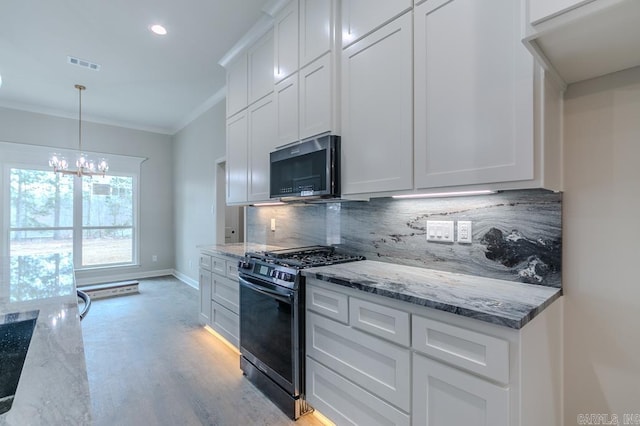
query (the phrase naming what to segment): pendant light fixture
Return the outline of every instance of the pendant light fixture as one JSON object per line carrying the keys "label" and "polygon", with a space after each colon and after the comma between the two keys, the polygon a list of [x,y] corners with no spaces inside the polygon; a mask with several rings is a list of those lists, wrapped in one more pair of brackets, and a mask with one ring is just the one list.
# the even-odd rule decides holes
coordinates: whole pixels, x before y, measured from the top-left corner
{"label": "pendant light fixture", "polygon": [[80,177],[87,176],[91,177],[95,175],[104,176],[109,169],[108,162],[103,158],[96,163],[93,160],[89,159],[87,155],[82,152],[82,91],[86,90],[85,86],[77,84],[74,87],[78,90],[79,98],[78,140],[79,138],[78,158],[75,164],[77,169],[73,170],[68,169],[69,165],[67,161],[62,155],[54,153],[49,160],[49,166],[53,168],[54,172],[66,175],[76,175]]}

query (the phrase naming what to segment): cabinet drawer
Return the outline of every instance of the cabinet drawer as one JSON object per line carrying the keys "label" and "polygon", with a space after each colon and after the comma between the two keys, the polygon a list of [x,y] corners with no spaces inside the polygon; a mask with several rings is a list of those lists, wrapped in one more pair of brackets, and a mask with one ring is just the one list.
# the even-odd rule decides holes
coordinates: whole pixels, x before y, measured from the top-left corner
{"label": "cabinet drawer", "polygon": [[310,310],[322,314],[342,323],[347,324],[349,319],[348,312],[348,296],[343,294],[312,286],[307,286],[306,307]]}
{"label": "cabinet drawer", "polygon": [[224,258],[215,256],[211,256],[211,271],[220,275],[226,275],[226,268],[227,260]]}
{"label": "cabinet drawer", "polygon": [[239,316],[235,313],[214,301],[211,301],[211,327],[233,345],[237,348],[239,345]]}
{"label": "cabinet drawer", "polygon": [[364,333],[311,312],[307,312],[307,353],[310,357],[327,366],[349,380],[406,412],[410,411],[410,355],[409,351],[391,343]]}
{"label": "cabinet drawer", "polygon": [[410,342],[410,318],[408,313],[352,297],[349,300],[349,309],[350,325],[354,327],[378,336],[404,346],[409,346]]}
{"label": "cabinet drawer", "polygon": [[226,276],[231,279],[238,279],[238,265],[237,261],[230,259],[228,260],[227,261],[227,267]]}
{"label": "cabinet drawer", "polygon": [[237,314],[239,313],[239,282],[229,278],[213,275],[212,282],[212,291],[211,298],[213,300]]}
{"label": "cabinet drawer", "polygon": [[412,346],[415,350],[478,374],[505,384],[509,382],[509,345],[507,341],[426,318],[413,315],[412,320]]}
{"label": "cabinet drawer", "polygon": [[316,409],[336,424],[369,425],[373,426],[380,425],[404,425],[409,426],[410,422],[408,415],[352,383],[341,376],[310,358],[306,360],[306,394],[308,402]]}
{"label": "cabinet drawer", "polygon": [[202,268],[210,271],[211,270],[212,262],[212,256],[211,256],[204,254],[200,254],[199,264],[200,268]]}

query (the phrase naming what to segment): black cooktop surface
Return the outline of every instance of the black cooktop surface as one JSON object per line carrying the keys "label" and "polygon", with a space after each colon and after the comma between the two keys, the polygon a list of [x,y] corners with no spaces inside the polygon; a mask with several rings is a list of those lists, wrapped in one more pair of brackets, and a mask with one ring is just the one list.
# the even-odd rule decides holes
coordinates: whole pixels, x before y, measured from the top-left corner
{"label": "black cooktop surface", "polygon": [[364,256],[355,255],[339,251],[335,247],[317,245],[319,246],[311,246],[278,250],[267,251],[260,253],[250,253],[249,256],[261,260],[280,265],[298,268],[306,268],[316,266],[323,266],[360,260],[364,260]]}

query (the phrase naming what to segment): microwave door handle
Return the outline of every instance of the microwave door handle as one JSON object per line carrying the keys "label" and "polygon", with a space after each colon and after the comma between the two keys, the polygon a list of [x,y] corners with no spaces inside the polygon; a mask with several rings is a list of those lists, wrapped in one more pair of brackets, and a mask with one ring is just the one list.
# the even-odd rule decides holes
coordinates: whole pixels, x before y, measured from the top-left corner
{"label": "microwave door handle", "polygon": [[239,280],[240,284],[255,291],[263,294],[280,301],[286,303],[291,304],[291,297],[287,297],[278,292],[256,285],[240,277]]}

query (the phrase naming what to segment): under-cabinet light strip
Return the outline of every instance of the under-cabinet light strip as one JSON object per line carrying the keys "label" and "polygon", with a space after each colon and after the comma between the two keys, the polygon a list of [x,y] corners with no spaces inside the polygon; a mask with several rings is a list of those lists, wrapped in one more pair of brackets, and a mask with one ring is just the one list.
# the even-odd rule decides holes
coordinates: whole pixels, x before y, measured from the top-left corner
{"label": "under-cabinet light strip", "polygon": [[445,197],[466,196],[479,195],[485,195],[494,194],[498,191],[488,190],[477,190],[473,191],[469,191],[447,192],[434,193],[420,194],[413,194],[395,195],[391,197],[395,199],[418,198],[422,198]]}
{"label": "under-cabinet light strip", "polygon": [[274,206],[283,205],[287,203],[281,202],[265,202],[263,203],[256,203],[251,206],[257,207],[268,206]]}

